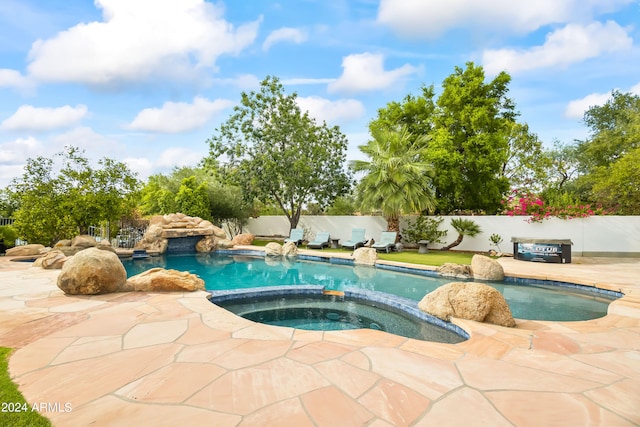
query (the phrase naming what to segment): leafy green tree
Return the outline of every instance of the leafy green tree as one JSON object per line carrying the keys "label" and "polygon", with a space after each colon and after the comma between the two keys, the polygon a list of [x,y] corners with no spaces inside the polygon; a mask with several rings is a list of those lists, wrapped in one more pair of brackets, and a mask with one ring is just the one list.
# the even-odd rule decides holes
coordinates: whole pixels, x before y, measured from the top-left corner
{"label": "leafy green tree", "polygon": [[443,91],[437,102],[439,112],[436,118],[436,127],[428,147],[425,160],[433,165],[436,171],[434,179],[439,212],[449,212],[460,210],[483,211],[494,214],[500,209],[502,200],[509,188],[509,180],[500,173],[507,160],[506,156],[509,146],[509,134],[516,115],[513,103],[507,96],[510,76],[503,72],[499,74],[490,82],[486,83],[483,69],[469,61],[465,70],[456,66],[454,73],[446,78],[443,83]]}
{"label": "leafy green tree", "polygon": [[189,216],[198,217],[209,220],[211,219],[210,210],[210,206],[206,183],[197,184],[195,176],[191,176],[183,180],[180,188],[175,197],[175,204],[177,211]]}
{"label": "leafy green tree", "polygon": [[209,218],[216,224],[226,223],[233,226],[235,232],[240,232],[247,218],[253,214],[253,204],[244,200],[241,189],[237,186],[229,185],[222,183],[218,173],[213,174],[201,167],[183,167],[174,169],[169,175],[159,174],[150,176],[147,183],[141,192],[141,199],[140,210],[145,215],[168,214],[182,211],[176,203],[176,198],[185,179],[194,178],[196,187],[201,185],[205,187],[207,195],[207,214],[202,218]]}
{"label": "leafy green tree", "polygon": [[506,160],[503,164],[500,175],[508,179],[511,188],[531,192],[536,192],[541,190],[548,180],[548,175],[552,162],[551,158],[543,148],[542,143],[536,134],[532,133],[527,124],[523,124],[515,122],[507,123],[508,128],[509,126]]}
{"label": "leafy green tree", "polygon": [[468,62],[465,69],[456,67],[454,72],[442,82],[442,93],[436,98],[434,87],[423,87],[419,96],[408,95],[402,102],[392,102],[378,112],[378,117],[370,123],[370,129],[379,128],[393,129],[398,126],[406,126],[414,138],[428,135],[424,141],[422,160],[433,167],[433,186],[435,190],[436,212],[449,213],[458,211],[497,212],[501,207],[501,201],[511,185],[532,185],[534,178],[544,171],[543,164],[536,154],[541,148],[540,142],[525,124],[515,123],[516,112],[512,101],[507,97],[510,78],[508,74],[502,72],[491,81],[486,82],[483,68]]}
{"label": "leafy green tree", "polygon": [[61,158],[61,167],[57,175],[54,160],[40,156],[34,159],[28,159],[22,178],[13,180],[11,187],[14,196],[19,202],[19,207],[14,216],[16,220],[14,224],[21,237],[32,243],[41,243],[50,245],[63,238],[67,238],[79,233],[87,233],[89,226],[119,220],[121,216],[129,214],[133,208],[139,181],[126,165],[107,158],[98,161],[98,168],[93,168],[80,150],[74,147],[67,147],[67,151],[56,154],[56,158]]}
{"label": "leafy green tree", "polygon": [[640,147],[640,95],[629,93],[622,93],[614,90],[610,99],[603,105],[590,107],[586,112],[583,119],[584,123],[590,128],[590,138],[578,144],[578,154],[582,168],[582,172],[589,173],[600,167],[607,167],[636,148]]}
{"label": "leafy green tree", "polygon": [[354,196],[348,195],[344,195],[336,198],[331,206],[326,209],[326,215],[342,216],[342,215],[346,216],[353,215],[357,210],[357,204]]}
{"label": "leafy green tree", "polygon": [[452,227],[458,232],[458,236],[455,241],[448,245],[442,248],[441,250],[445,251],[457,246],[462,243],[464,236],[468,236],[473,237],[482,232],[480,226],[472,220],[459,218],[452,218],[451,223]]}
{"label": "leafy green tree", "polygon": [[626,154],[618,160],[613,163],[610,168],[604,169],[599,172],[592,190],[596,200],[607,206],[615,207],[618,214],[631,215],[636,215],[640,213],[640,146]]}
{"label": "leafy green tree", "polygon": [[371,132],[373,139],[358,148],[370,159],[352,161],[351,166],[355,172],[361,172],[365,173],[357,188],[359,198],[363,209],[368,210],[380,210],[387,220],[388,231],[400,232],[399,219],[402,214],[415,213],[433,209],[434,201],[430,176],[431,166],[422,160],[422,148],[426,143],[426,135],[414,139],[405,126],[398,130],[376,127],[372,127]]}
{"label": "leafy green tree", "polygon": [[590,137],[576,145],[576,157],[579,163],[579,176],[571,182],[568,188],[580,199],[590,203],[602,204],[608,209],[619,209],[619,213],[634,214],[640,213],[637,203],[637,181],[633,182],[637,171],[634,163],[637,159],[637,151],[640,146],[640,95],[613,91],[610,101],[601,106],[593,106],[585,113],[584,120],[585,124],[590,127]]}
{"label": "leafy green tree", "polygon": [[410,94],[405,97],[401,103],[394,101],[388,103],[386,107],[378,110],[378,117],[370,122],[369,128],[372,129],[378,128],[383,129],[394,129],[404,125],[409,133],[415,137],[431,134],[435,127],[434,118],[437,112],[434,99],[435,93],[433,86],[423,86],[421,89],[421,96],[415,96]]}
{"label": "leafy green tree", "polygon": [[[13,247],[18,236],[17,232],[13,226],[9,225],[0,225],[0,246],[3,248],[8,248]],[[5,251],[0,251],[1,253]]]}
{"label": "leafy green tree", "polygon": [[19,202],[11,191],[7,188],[2,188],[4,189],[0,189],[0,218],[11,218],[19,206]]}
{"label": "leafy green tree", "polygon": [[350,178],[343,168],[346,157],[347,140],[338,127],[330,127],[325,124],[319,125],[306,113],[302,113],[296,102],[297,94],[286,95],[283,86],[276,77],[269,76],[262,83],[259,92],[242,93],[240,105],[236,106],[230,118],[217,129],[215,134],[208,140],[211,155],[204,165],[216,164],[224,158],[227,163],[223,169],[227,178],[241,187],[247,200],[257,199],[265,203],[274,202],[289,219],[291,229],[297,226],[303,207],[312,202],[324,207],[329,204],[338,196],[346,192],[350,185]]}

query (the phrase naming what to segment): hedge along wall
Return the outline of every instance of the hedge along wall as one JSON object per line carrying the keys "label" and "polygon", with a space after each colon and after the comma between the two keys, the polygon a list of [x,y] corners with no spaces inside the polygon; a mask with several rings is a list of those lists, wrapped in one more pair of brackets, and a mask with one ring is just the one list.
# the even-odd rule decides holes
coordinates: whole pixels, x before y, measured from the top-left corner
{"label": "hedge along wall", "polygon": [[[462,218],[473,220],[481,227],[482,233],[473,238],[465,236],[462,244],[453,249],[482,252],[494,248],[490,244],[489,237],[493,234],[499,234],[503,240],[499,248],[506,253],[513,253],[512,237],[522,237],[560,239],[570,239],[573,243],[572,252],[573,256],[599,256],[640,257],[640,216],[598,216],[565,220],[557,218],[551,218],[540,223],[528,223],[525,216],[462,216]],[[332,238],[346,240],[350,238],[352,228],[366,228],[366,237],[379,240],[381,232],[386,230],[386,219],[378,216],[302,216],[298,227],[307,230],[307,238],[313,238],[318,231],[329,231]],[[244,230],[259,236],[289,236],[289,223],[285,216],[264,216],[250,220]],[[454,242],[458,233],[450,226],[450,220],[460,216],[443,216],[444,220],[439,227],[448,231],[443,240],[447,243]],[[407,221],[416,217],[404,217],[401,221],[401,230],[407,226]],[[433,243],[430,248],[436,249],[445,245]]]}

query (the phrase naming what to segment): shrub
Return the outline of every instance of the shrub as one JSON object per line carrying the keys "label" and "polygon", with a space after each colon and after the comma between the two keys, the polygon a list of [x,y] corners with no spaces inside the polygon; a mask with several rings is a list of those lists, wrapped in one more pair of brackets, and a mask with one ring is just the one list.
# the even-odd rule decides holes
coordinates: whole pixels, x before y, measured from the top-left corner
{"label": "shrub", "polygon": [[440,225],[444,219],[439,217],[435,218],[432,218],[421,215],[416,218],[415,222],[409,222],[409,226],[402,231],[403,236],[407,242],[415,243],[421,240],[425,240],[431,243],[443,243],[442,238],[447,234],[447,230],[439,230]]}

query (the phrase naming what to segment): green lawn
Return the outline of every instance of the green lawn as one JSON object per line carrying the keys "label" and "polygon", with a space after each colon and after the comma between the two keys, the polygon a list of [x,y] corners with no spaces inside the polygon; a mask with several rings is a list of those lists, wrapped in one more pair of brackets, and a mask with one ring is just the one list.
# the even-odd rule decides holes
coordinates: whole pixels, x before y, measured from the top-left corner
{"label": "green lawn", "polygon": [[50,421],[31,408],[24,398],[18,390],[16,385],[10,379],[8,371],[8,359],[12,351],[11,348],[0,347],[0,426],[23,427],[30,427],[51,426]]}
{"label": "green lawn", "polygon": [[[378,255],[380,259],[408,263],[435,266],[440,266],[445,263],[470,264],[473,253],[464,252],[448,251],[431,250],[426,254],[420,254],[415,250],[406,250],[402,252],[380,253]],[[318,250],[319,253],[324,252],[347,253],[351,253],[351,250],[343,249],[328,249]],[[258,246],[264,246],[272,240],[254,240],[253,245]],[[281,244],[283,242],[276,242]]]}

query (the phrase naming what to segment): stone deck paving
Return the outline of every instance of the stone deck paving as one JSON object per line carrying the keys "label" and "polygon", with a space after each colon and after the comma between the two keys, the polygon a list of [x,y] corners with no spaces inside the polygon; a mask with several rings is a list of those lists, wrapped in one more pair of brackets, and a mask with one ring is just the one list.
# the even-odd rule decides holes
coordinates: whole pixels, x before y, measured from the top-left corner
{"label": "stone deck paving", "polygon": [[608,316],[586,322],[552,322],[520,320],[514,329],[455,320],[472,334],[471,339],[458,345],[423,342],[372,330],[330,332],[306,331],[256,324],[218,308],[206,300],[206,293],[133,293],[92,296],[65,296],[55,284],[58,271],[47,271],[1,257],[0,262],[0,345],[17,348],[10,360],[10,374],[29,403],[50,405],[42,412],[57,426],[118,426],[122,425],[185,426],[550,426],[640,426],[640,259],[575,258],[572,264],[540,264],[502,258],[506,274],[569,281],[623,291],[627,296],[611,304]]}

